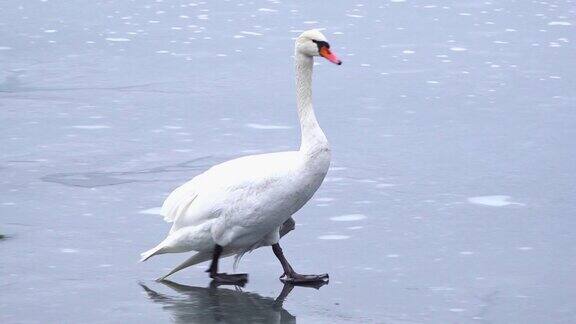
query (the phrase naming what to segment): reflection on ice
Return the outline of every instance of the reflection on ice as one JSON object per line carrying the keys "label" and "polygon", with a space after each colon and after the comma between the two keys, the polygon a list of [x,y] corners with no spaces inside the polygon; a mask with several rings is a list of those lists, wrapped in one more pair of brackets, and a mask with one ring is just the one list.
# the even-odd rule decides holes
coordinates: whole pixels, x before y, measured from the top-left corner
{"label": "reflection on ice", "polygon": [[171,296],[159,293],[149,288],[145,284],[140,284],[145,291],[151,301],[162,305],[164,310],[168,312],[173,322],[180,323],[296,323],[296,318],[283,308],[283,302],[294,287],[285,283],[282,291],[276,299],[261,296],[255,293],[243,292],[239,287],[235,289],[219,288],[212,284],[206,288],[183,285],[169,281],[161,281],[161,283],[177,292],[179,296]]}

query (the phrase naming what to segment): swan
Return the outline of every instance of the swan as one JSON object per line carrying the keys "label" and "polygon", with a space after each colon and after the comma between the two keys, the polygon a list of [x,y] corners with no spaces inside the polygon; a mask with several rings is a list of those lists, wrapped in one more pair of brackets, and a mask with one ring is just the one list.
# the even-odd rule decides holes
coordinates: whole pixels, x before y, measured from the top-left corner
{"label": "swan", "polygon": [[215,282],[235,284],[248,281],[248,274],[230,274],[218,272],[218,262],[221,257],[236,255],[236,263],[244,253],[260,247],[271,246],[284,271],[279,280],[290,283],[310,283],[328,280],[328,274],[312,275],[303,275],[296,272],[285,257],[279,242],[281,235],[292,229],[295,221],[290,217],[309,200],[321,185],[329,168],[331,157],[329,143],[316,118],[312,104],[312,73],[315,56],[321,56],[338,65],[343,64],[332,52],[325,36],[318,30],[307,30],[297,37],[295,44],[296,87],[297,107],[301,131],[301,145],[298,151],[280,152],[245,156],[216,165],[177,188],[166,199],[161,210],[164,220],[173,224],[167,237],[155,247],[141,254],[141,261],[145,261],[153,256],[166,253],[198,252],[158,280],[163,280],[174,273],[190,266],[210,260],[209,275]]}

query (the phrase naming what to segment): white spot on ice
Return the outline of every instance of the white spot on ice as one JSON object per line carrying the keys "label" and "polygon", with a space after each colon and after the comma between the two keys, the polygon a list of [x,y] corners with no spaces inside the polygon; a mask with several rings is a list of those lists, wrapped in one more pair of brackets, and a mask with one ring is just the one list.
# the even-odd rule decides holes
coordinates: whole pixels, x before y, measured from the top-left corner
{"label": "white spot on ice", "polygon": [[467,51],[467,48],[461,47],[451,47],[450,50],[453,51],[458,52]]}
{"label": "white spot on ice", "polygon": [[349,239],[350,237],[351,236],[341,235],[320,235],[322,236],[318,236],[318,239],[325,240],[340,240]]}
{"label": "white spot on ice", "polygon": [[277,12],[277,10],[268,8],[259,8],[258,11],[263,12]]}
{"label": "white spot on ice", "polygon": [[451,291],[455,290],[454,288],[450,287],[436,286],[438,287],[429,287],[430,290],[435,291]]}
{"label": "white spot on ice", "polygon": [[113,42],[127,42],[131,41],[130,39],[126,38],[120,38],[108,37],[110,38],[105,38],[105,40]]}
{"label": "white spot on ice", "polygon": [[11,50],[12,48],[8,46],[0,46],[0,50]]}
{"label": "white spot on ice", "polygon": [[386,256],[386,257],[391,258],[397,258],[401,255],[397,254],[389,254],[387,255]]}
{"label": "white spot on ice", "polygon": [[362,18],[365,16],[354,14],[346,14],[346,16],[353,18]]}
{"label": "white spot on ice", "polygon": [[60,252],[65,253],[77,253],[78,251],[79,250],[68,248],[62,248],[61,247]]}
{"label": "white spot on ice", "polygon": [[572,23],[564,21],[551,21],[553,22],[549,22],[548,25],[555,26],[571,26],[572,24]]}
{"label": "white spot on ice", "polygon": [[322,202],[329,202],[334,201],[334,198],[326,197],[322,197],[324,198],[316,198],[315,201]]}
{"label": "white spot on ice", "polygon": [[462,312],[466,311],[466,309],[458,308],[450,308],[449,311],[452,312]]}
{"label": "white spot on ice", "polygon": [[258,36],[262,36],[263,34],[255,32],[246,31],[242,31],[239,33],[246,35]]}
{"label": "white spot on ice", "polygon": [[77,126],[72,126],[72,128],[88,130],[92,130],[107,129],[112,127],[105,125],[75,125]]}
{"label": "white spot on ice", "polygon": [[155,207],[148,209],[139,211],[140,214],[144,214],[159,215],[161,214],[161,207]]}
{"label": "white spot on ice", "polygon": [[44,30],[45,33],[54,33],[58,31],[56,30],[51,29],[47,30]]}
{"label": "white spot on ice", "polygon": [[394,187],[396,186],[396,184],[388,183],[380,183],[376,185],[377,188],[381,188]]}
{"label": "white spot on ice", "polygon": [[528,246],[525,246],[521,247],[516,248],[519,250],[526,251],[533,250],[533,248]]}
{"label": "white spot on ice", "polygon": [[363,228],[363,226],[350,226],[352,227],[348,227],[345,229],[352,230],[358,230]]}
{"label": "white spot on ice", "polygon": [[330,218],[330,220],[335,221],[347,222],[350,221],[356,221],[361,220],[366,218],[366,216],[362,214],[350,214],[346,215],[336,216]]}
{"label": "white spot on ice", "polygon": [[511,197],[504,195],[495,195],[493,196],[485,196],[471,197],[467,199],[469,203],[488,206],[495,207],[501,207],[511,205],[525,205],[521,203],[513,202],[509,201]]}
{"label": "white spot on ice", "polygon": [[262,124],[250,123],[245,125],[247,127],[255,129],[268,130],[275,130],[286,129],[290,129],[293,127],[281,125],[268,125]]}
{"label": "white spot on ice", "polygon": [[463,252],[459,252],[459,254],[464,255],[472,255],[475,253],[471,251],[461,251]]}

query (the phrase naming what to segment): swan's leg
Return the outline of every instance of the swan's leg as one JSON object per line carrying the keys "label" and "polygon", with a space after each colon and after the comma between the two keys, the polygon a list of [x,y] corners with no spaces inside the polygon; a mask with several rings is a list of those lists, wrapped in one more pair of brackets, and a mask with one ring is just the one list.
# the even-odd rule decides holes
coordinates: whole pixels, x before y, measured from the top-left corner
{"label": "swan's leg", "polygon": [[211,264],[207,272],[209,272],[210,276],[216,283],[225,284],[242,284],[247,282],[248,278],[248,274],[234,274],[218,273],[218,262],[223,250],[222,246],[218,245],[215,245]]}
{"label": "swan's leg", "polygon": [[283,253],[282,249],[278,243],[272,245],[273,251],[283,267],[284,273],[280,278],[281,282],[296,284],[304,284],[316,282],[323,282],[328,281],[329,277],[328,274],[312,275],[304,275],[296,273],[285,257]]}

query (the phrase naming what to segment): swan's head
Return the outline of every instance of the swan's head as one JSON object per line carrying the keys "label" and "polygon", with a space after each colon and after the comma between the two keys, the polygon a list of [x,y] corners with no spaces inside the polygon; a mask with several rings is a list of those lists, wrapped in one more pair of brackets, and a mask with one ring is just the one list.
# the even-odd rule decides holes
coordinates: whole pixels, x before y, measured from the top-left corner
{"label": "swan's head", "polygon": [[297,38],[296,43],[296,52],[305,55],[312,57],[315,56],[321,56],[325,58],[334,64],[341,65],[342,61],[338,59],[336,55],[331,52],[329,43],[328,43],[326,38],[319,30],[313,29],[304,32]]}

